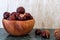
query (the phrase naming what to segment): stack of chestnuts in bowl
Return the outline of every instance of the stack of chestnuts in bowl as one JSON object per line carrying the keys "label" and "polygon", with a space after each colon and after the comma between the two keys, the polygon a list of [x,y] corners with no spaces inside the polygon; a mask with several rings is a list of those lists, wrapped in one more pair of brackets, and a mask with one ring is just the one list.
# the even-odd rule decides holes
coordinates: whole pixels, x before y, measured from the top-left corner
{"label": "stack of chestnuts in bowl", "polygon": [[3,18],[2,22],[5,30],[11,35],[16,36],[20,36],[28,34],[33,28],[35,21],[33,17],[32,17],[30,13],[26,13],[24,7],[18,7],[16,10],[16,12],[11,12],[13,13],[8,12],[4,12],[3,17]]}

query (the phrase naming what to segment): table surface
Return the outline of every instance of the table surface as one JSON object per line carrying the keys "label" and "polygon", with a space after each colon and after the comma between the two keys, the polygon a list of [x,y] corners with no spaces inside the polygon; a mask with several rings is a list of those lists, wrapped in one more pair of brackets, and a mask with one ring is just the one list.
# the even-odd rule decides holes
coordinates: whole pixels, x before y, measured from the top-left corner
{"label": "table surface", "polygon": [[[54,29],[48,29],[50,32],[50,38],[48,39],[43,38],[40,36],[36,36],[34,32],[35,32],[35,29],[32,30],[28,35],[22,36],[17,37],[9,35],[3,28],[0,28],[0,40],[55,40],[54,33]],[[43,30],[45,29],[40,29]]]}

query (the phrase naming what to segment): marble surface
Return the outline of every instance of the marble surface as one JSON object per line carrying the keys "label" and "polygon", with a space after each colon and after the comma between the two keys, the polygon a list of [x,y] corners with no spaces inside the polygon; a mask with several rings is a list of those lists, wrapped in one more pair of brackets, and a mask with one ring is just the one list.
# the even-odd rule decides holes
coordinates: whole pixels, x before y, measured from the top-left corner
{"label": "marble surface", "polygon": [[[55,40],[54,33],[54,29],[48,29],[50,32],[50,38],[48,39],[43,38],[40,36],[36,36],[34,32],[35,32],[35,29],[32,30],[28,35],[22,36],[17,37],[9,35],[3,28],[0,28],[0,40]],[[43,28],[42,30],[44,30]]]}

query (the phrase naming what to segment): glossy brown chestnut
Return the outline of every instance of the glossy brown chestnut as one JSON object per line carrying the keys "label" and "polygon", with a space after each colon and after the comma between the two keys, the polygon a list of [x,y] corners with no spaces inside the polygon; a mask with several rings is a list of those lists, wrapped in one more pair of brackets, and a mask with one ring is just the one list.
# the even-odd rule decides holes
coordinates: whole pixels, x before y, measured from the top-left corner
{"label": "glossy brown chestnut", "polygon": [[21,20],[22,21],[26,20],[25,14],[21,14],[19,15],[18,16],[18,20]]}
{"label": "glossy brown chestnut", "polygon": [[18,12],[16,13],[23,14],[25,13],[25,11],[24,7],[18,7],[16,11]]}
{"label": "glossy brown chestnut", "polygon": [[10,13],[8,12],[4,12],[3,16],[5,20],[6,19],[9,17]]}
{"label": "glossy brown chestnut", "polygon": [[18,19],[23,21],[24,20],[29,20],[34,18],[28,13],[24,13],[26,14],[22,14],[18,15]]}
{"label": "glossy brown chestnut", "polygon": [[16,20],[16,12],[12,12],[10,16],[9,15],[8,20]]}
{"label": "glossy brown chestnut", "polygon": [[10,14],[16,16],[17,12],[13,12]]}
{"label": "glossy brown chestnut", "polygon": [[19,15],[21,14],[17,13],[16,14],[16,20],[19,20]]}
{"label": "glossy brown chestnut", "polygon": [[55,29],[54,34],[56,39],[59,40],[60,40],[60,28],[56,28],[58,29]]}
{"label": "glossy brown chestnut", "polygon": [[40,29],[36,29],[35,31],[35,35],[41,35],[42,31]]}
{"label": "glossy brown chestnut", "polygon": [[16,36],[26,35],[27,34],[33,29],[35,21],[34,19],[29,20],[25,21],[22,21],[18,20],[20,21],[16,20],[9,20],[3,19],[2,22],[5,29],[9,34]]}
{"label": "glossy brown chestnut", "polygon": [[50,38],[50,32],[47,30],[46,30],[42,32],[41,36],[44,38]]}
{"label": "glossy brown chestnut", "polygon": [[33,19],[33,18],[30,13],[26,13],[26,15],[25,15],[27,19],[27,20],[32,19]]}

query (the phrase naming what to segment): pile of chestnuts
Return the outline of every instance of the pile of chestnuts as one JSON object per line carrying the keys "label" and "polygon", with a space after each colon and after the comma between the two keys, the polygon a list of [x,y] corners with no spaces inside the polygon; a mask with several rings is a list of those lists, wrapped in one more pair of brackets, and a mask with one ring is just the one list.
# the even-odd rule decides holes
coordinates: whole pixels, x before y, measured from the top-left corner
{"label": "pile of chestnuts", "polygon": [[47,30],[41,31],[40,29],[36,29],[35,31],[35,35],[41,35],[41,37],[49,39],[47,38],[50,38],[50,34],[49,30]]}
{"label": "pile of chestnuts", "polygon": [[29,14],[31,13],[27,13],[26,14],[25,9],[24,7],[18,7],[16,10],[16,12],[11,12],[13,13],[8,12],[4,12],[3,17],[5,18],[3,19],[12,20],[20,20],[21,21],[33,19],[33,17]]}

